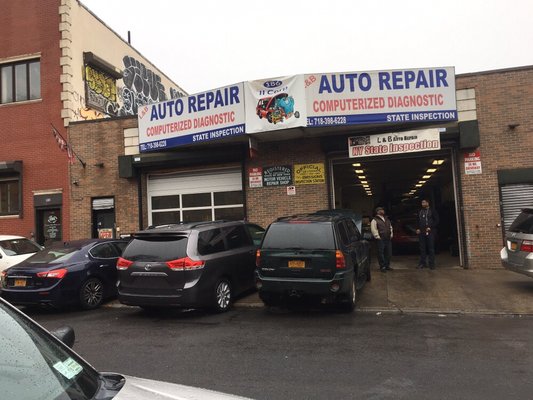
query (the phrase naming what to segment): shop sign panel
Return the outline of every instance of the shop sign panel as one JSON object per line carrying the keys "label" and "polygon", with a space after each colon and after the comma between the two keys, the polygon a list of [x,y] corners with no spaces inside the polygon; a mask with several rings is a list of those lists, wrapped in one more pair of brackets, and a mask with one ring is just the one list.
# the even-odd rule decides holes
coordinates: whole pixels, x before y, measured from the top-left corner
{"label": "shop sign panel", "polygon": [[465,174],[468,175],[482,174],[482,167],[481,162],[480,151],[476,150],[475,152],[471,152],[465,153],[464,157],[465,169]]}
{"label": "shop sign panel", "polygon": [[276,186],[283,186],[292,185],[292,169],[290,165],[285,165],[283,166],[277,166],[267,167],[263,168],[263,186],[267,187]]}
{"label": "shop sign panel", "polygon": [[404,132],[362,136],[349,137],[348,141],[349,157],[351,158],[399,154],[415,152],[439,150],[441,147],[439,129],[426,129]]}
{"label": "shop sign panel", "polygon": [[435,68],[356,72],[317,74],[305,75],[305,85],[307,106],[307,126],[311,127],[365,124],[441,122],[458,120],[455,93],[455,75],[453,66],[452,67]]}
{"label": "shop sign panel", "polygon": [[250,188],[254,188],[263,187],[263,171],[261,167],[252,167],[254,168],[249,168],[249,186]]}
{"label": "shop sign panel", "polygon": [[245,82],[246,112],[246,133],[253,133],[284,129],[296,127],[306,126],[307,120],[306,106],[304,84],[304,75],[298,75],[296,76],[291,76],[252,81]]}
{"label": "shop sign panel", "polygon": [[243,83],[237,84],[185,97],[170,100],[141,107],[138,112],[139,140],[141,152],[146,152],[179,146],[192,143],[198,143],[245,134],[244,90]]}
{"label": "shop sign panel", "polygon": [[325,169],[323,163],[316,163],[312,164],[298,164],[294,165],[294,179],[296,185],[313,184],[321,184],[325,183]]}

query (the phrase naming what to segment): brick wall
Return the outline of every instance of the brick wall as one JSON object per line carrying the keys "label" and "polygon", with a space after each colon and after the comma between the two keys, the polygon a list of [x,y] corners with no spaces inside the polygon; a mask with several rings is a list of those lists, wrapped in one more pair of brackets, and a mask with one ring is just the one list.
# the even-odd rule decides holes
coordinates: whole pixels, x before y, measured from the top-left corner
{"label": "brick wall", "polygon": [[[463,154],[460,154],[461,185],[463,194],[463,208],[469,266],[475,268],[500,267],[499,253],[502,247],[502,230],[497,226],[501,221],[500,202],[497,175],[498,170],[533,167],[533,67],[519,69],[498,71],[458,76],[456,82],[457,89],[474,88],[476,93],[477,113],[480,132],[480,151],[482,167],[482,175],[465,175]],[[519,123],[519,127],[512,131],[507,126],[512,123]],[[529,181],[533,182],[533,175]]]}
{"label": "brick wall", "polygon": [[266,227],[277,217],[291,214],[311,212],[321,209],[328,208],[328,191],[326,183],[322,184],[300,185],[296,186],[296,195],[288,196],[286,186],[275,187],[249,188],[248,173],[249,168],[258,167],[315,163],[327,163],[318,139],[307,138],[299,140],[269,143],[260,143],[258,157],[245,161],[246,176],[245,180],[246,188],[247,216],[249,221]]}
{"label": "brick wall", "polygon": [[66,135],[60,115],[61,105],[60,93],[61,87],[59,76],[61,72],[59,61],[60,57],[59,40],[59,0],[45,0],[41,1],[3,1],[0,16],[0,63],[10,62],[31,55],[40,55],[41,65],[41,100],[0,105],[0,118],[1,132],[0,161],[23,160],[23,166],[23,207],[21,217],[0,217],[0,234],[14,234],[29,236],[35,229],[35,221],[33,197],[34,191],[60,189],[63,193],[63,238],[69,238],[69,230],[66,223],[69,219],[69,206],[68,163],[66,153],[60,151],[51,133],[51,122],[55,125],[65,137]]}
{"label": "brick wall", "polygon": [[[115,201],[116,225],[122,234],[131,233],[138,230],[138,203],[137,180],[120,178],[118,166],[118,156],[124,153],[124,141],[123,130],[129,128],[138,126],[136,117],[129,117],[119,119],[72,123],[69,128],[69,134],[71,142],[80,156],[86,163],[85,169],[78,163],[71,167],[71,181],[77,181],[78,185],[72,185],[71,196],[72,215],[70,222],[71,235],[72,239],[86,238],[91,237],[92,229],[92,197],[114,197]],[[100,163],[104,163],[103,167],[96,166]]]}

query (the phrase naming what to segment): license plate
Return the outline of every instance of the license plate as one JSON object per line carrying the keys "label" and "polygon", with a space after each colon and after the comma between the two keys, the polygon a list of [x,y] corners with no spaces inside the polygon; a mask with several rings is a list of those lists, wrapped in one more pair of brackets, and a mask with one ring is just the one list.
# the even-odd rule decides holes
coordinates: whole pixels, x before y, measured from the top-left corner
{"label": "license plate", "polygon": [[516,250],[518,246],[517,247],[517,242],[511,242],[510,245],[510,249],[514,251]]}
{"label": "license plate", "polygon": [[26,279],[15,279],[14,282],[14,286],[17,287],[25,287],[26,285]]}
{"label": "license plate", "polygon": [[288,262],[288,267],[291,268],[301,268],[299,269],[305,268],[305,261],[297,260],[293,260]]}

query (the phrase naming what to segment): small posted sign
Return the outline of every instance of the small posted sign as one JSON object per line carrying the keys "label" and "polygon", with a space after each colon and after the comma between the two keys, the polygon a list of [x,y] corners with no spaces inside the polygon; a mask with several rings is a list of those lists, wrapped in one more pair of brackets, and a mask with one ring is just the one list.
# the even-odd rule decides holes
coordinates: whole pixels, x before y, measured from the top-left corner
{"label": "small posted sign", "polygon": [[476,150],[475,152],[471,152],[465,153],[464,157],[465,169],[465,174],[467,175],[482,174],[482,167],[481,162],[480,151]]}

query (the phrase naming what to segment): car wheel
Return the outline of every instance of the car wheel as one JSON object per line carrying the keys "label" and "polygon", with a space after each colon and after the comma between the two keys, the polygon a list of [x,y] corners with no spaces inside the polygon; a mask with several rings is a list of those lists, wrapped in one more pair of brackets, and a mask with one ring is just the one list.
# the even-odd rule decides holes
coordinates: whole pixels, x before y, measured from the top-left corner
{"label": "car wheel", "polygon": [[371,281],[371,267],[369,262],[367,267],[366,274],[366,281],[369,282]]}
{"label": "car wheel", "polygon": [[295,117],[298,118],[300,117],[300,115],[299,111],[296,111],[294,114]]}
{"label": "car wheel", "polygon": [[356,298],[357,292],[356,283],[356,279],[353,279],[352,282],[351,288],[347,296],[347,299],[341,303],[340,302],[340,307],[341,311],[346,312],[353,312],[355,308],[356,304]]}
{"label": "car wheel", "polygon": [[270,113],[268,113],[266,117],[267,117],[267,121],[270,123],[272,123],[272,114]]}
{"label": "car wheel", "polygon": [[214,291],[214,310],[217,312],[224,312],[230,309],[232,299],[231,286],[227,279],[221,279],[216,283]]}
{"label": "car wheel", "polygon": [[80,297],[80,304],[83,309],[94,309],[98,307],[102,304],[104,297],[104,284],[100,279],[96,278],[90,278],[83,283],[80,289],[79,295]]}

